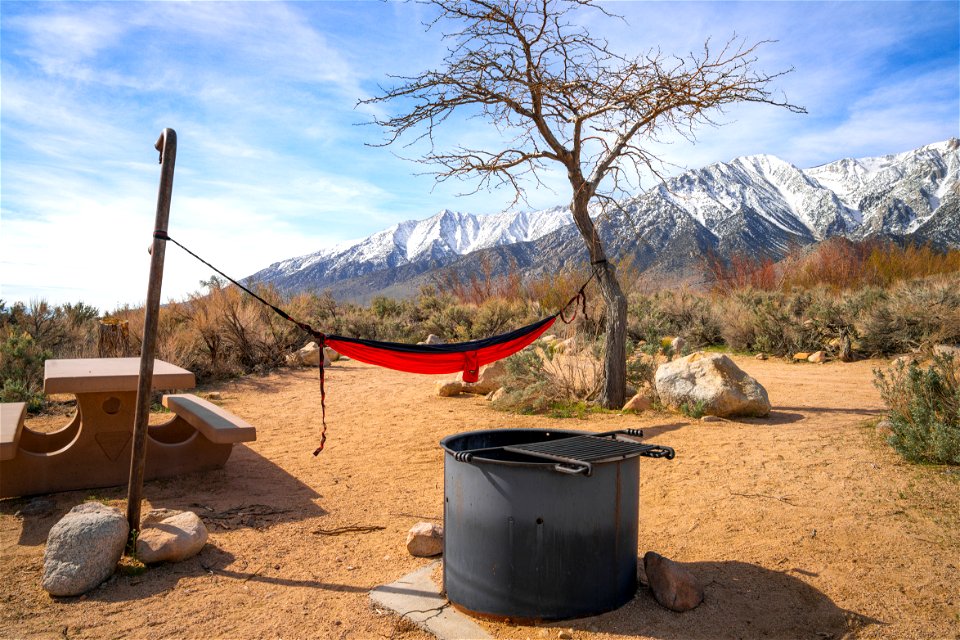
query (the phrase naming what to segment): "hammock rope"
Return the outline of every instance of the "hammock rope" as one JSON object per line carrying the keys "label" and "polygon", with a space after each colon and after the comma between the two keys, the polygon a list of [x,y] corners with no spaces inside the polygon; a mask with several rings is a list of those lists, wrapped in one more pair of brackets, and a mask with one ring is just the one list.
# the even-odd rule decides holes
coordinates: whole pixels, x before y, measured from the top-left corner
{"label": "hammock rope", "polygon": [[[591,262],[596,267],[574,296],[555,313],[531,324],[506,333],[479,340],[448,344],[418,345],[361,339],[324,333],[293,317],[281,308],[271,303],[210,263],[161,230],[155,230],[153,238],[171,242],[280,316],[315,338],[321,351],[319,362],[319,377],[321,397],[321,441],[313,456],[317,456],[325,447],[327,426],[325,419],[325,380],[322,350],[328,345],[339,353],[362,362],[406,372],[433,374],[462,372],[464,382],[476,382],[482,366],[516,353],[536,340],[551,327],[558,318],[568,325],[576,319],[579,308],[586,316],[586,300],[585,289],[599,272],[598,266],[607,260]],[[563,313],[572,305],[574,310],[569,319]]]}

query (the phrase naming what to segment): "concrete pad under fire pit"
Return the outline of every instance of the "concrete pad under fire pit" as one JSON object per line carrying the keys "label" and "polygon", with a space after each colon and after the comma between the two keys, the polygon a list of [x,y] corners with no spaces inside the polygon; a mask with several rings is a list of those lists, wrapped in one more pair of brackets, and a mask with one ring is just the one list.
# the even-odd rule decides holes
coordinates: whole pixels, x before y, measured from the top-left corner
{"label": "concrete pad under fire pit", "polygon": [[487,639],[492,637],[471,619],[453,608],[445,598],[441,597],[439,588],[431,578],[433,572],[440,562],[436,561],[392,583],[374,588],[369,594],[373,602],[394,611],[441,640],[470,639]]}

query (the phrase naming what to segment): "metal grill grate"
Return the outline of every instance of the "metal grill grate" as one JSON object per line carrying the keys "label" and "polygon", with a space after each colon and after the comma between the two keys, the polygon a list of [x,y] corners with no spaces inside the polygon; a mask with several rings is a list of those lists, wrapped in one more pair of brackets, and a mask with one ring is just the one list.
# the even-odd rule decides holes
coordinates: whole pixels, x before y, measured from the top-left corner
{"label": "metal grill grate", "polygon": [[562,462],[575,463],[596,463],[620,460],[641,455],[661,448],[657,445],[623,441],[608,437],[599,437],[591,435],[583,435],[566,438],[506,446],[504,450]]}

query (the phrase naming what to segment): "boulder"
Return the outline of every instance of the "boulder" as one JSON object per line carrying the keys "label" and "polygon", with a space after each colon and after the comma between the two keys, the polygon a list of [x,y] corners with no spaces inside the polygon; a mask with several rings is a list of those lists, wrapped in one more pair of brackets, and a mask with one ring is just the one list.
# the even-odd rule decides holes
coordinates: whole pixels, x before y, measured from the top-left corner
{"label": "boulder", "polygon": [[451,397],[460,394],[464,388],[464,383],[457,381],[448,381],[444,382],[437,382],[436,386],[438,395],[442,397]]}
{"label": "boulder", "polygon": [[333,349],[329,347],[325,347],[324,352],[325,358],[330,362],[334,362],[340,360],[340,354]]}
{"label": "boulder", "polygon": [[129,529],[125,516],[120,510],[95,502],[88,502],[75,507],[50,529],[44,555],[42,587],[53,596],[75,596],[89,591],[112,575],[126,545]]}
{"label": "boulder", "polygon": [[677,410],[685,403],[689,405],[702,404],[703,413],[723,417],[746,416],[767,416],[771,407],[766,390],[754,379],[743,371],[728,357],[722,354],[708,354],[701,351],[659,366],[655,375],[656,390],[663,404]]}
{"label": "boulder", "polygon": [[488,397],[491,402],[497,402],[503,398],[506,393],[506,389],[503,387],[501,387],[491,393]]}
{"label": "boulder", "polygon": [[428,557],[442,554],[443,550],[443,527],[437,524],[426,522],[419,522],[411,528],[408,534],[406,544],[408,550],[411,555],[418,557]]}
{"label": "boulder", "polygon": [[138,536],[136,545],[137,557],[145,564],[164,562],[178,562],[189,558],[199,553],[207,541],[208,532],[202,521],[195,513],[187,511],[167,515],[160,520],[145,518]]}
{"label": "boulder", "polygon": [[151,524],[157,523],[167,518],[181,514],[184,511],[164,508],[156,508],[150,510],[141,517],[141,528],[145,527]]}
{"label": "boulder", "polygon": [[822,363],[826,362],[826,355],[825,351],[820,350],[820,351],[815,352],[808,357],[807,360],[812,363]]}
{"label": "boulder", "polygon": [[638,393],[631,398],[622,408],[623,411],[644,411],[650,409],[652,405],[652,401],[648,396]]}
{"label": "boulder", "polygon": [[[297,354],[299,362],[308,366],[315,366],[319,365],[321,356],[321,350],[316,342],[310,342],[298,351]],[[331,363],[324,352],[323,357],[323,366],[327,368]]]}
{"label": "boulder", "polygon": [[807,352],[798,352],[793,355],[793,361],[807,361],[811,354]]}
{"label": "boulder", "polygon": [[445,344],[444,340],[434,334],[429,334],[425,341],[418,342],[418,345],[424,345]]}
{"label": "boulder", "polygon": [[682,612],[690,610],[696,607],[704,600],[704,589],[694,574],[682,565],[649,550],[644,557],[644,567],[648,583],[657,601],[663,606],[673,611]]}
{"label": "boulder", "polygon": [[[502,386],[507,373],[506,366],[502,359],[484,366],[480,369],[477,382],[473,383],[463,383],[463,392],[485,395],[496,390]],[[462,381],[462,372],[458,378],[458,381]]]}

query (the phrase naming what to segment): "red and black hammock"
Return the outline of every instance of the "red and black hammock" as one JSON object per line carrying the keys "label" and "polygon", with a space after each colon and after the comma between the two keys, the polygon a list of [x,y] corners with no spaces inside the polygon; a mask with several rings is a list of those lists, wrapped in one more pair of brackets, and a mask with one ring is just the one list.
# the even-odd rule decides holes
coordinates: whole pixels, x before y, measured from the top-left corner
{"label": "red and black hammock", "polygon": [[464,382],[477,382],[480,367],[513,354],[535,341],[556,321],[558,314],[507,333],[484,339],[452,344],[424,344],[416,345],[359,339],[335,335],[325,335],[322,340],[337,352],[359,361],[401,371],[425,374],[438,374],[462,372]]}
{"label": "red and black hammock", "polygon": [[[507,333],[479,340],[447,344],[409,344],[361,339],[323,333],[306,324],[295,319],[201,258],[164,232],[156,231],[153,237],[170,241],[287,320],[295,324],[318,340],[320,347],[329,346],[340,354],[362,362],[405,372],[427,374],[438,374],[462,372],[464,383],[476,382],[482,366],[512,355],[534,342],[560,318],[569,323],[575,318],[577,302],[585,309],[585,289],[596,272],[584,284],[573,298],[557,313]],[[319,454],[323,449],[326,438],[324,372],[323,358],[320,358],[321,401],[323,428],[320,445],[313,455]],[[568,320],[561,314],[571,305],[575,306],[574,315]]]}

